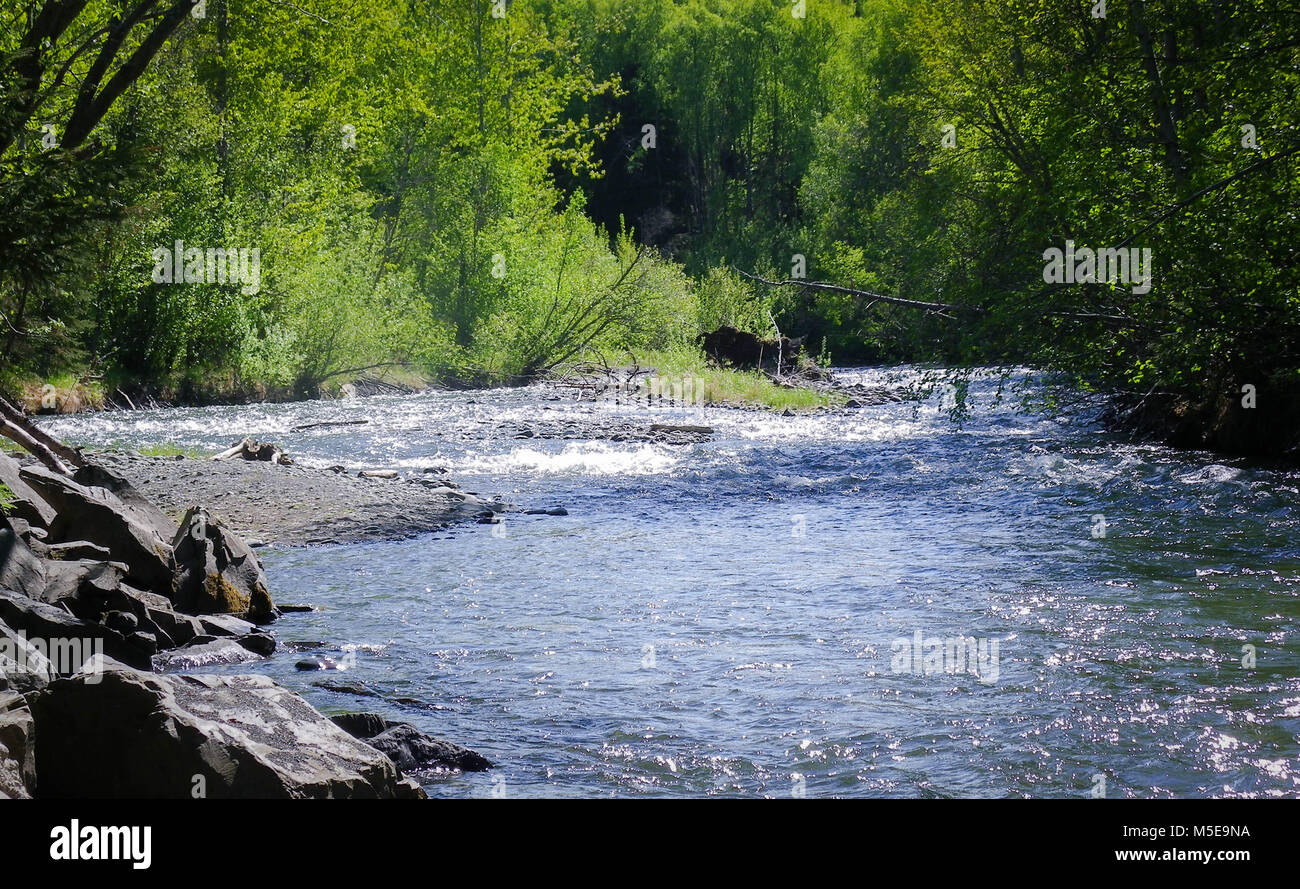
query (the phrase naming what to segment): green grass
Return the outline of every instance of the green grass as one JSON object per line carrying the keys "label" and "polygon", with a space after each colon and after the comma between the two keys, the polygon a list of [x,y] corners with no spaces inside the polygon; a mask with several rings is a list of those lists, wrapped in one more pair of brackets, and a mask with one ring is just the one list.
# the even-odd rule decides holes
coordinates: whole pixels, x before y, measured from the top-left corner
{"label": "green grass", "polygon": [[137,448],[137,452],[145,457],[166,458],[174,458],[180,456],[197,459],[205,456],[199,450],[180,446],[170,443],[147,445]]}
{"label": "green grass", "polygon": [[0,481],[0,514],[6,513],[17,498],[15,492],[4,483]]}
{"label": "green grass", "polygon": [[[702,390],[704,404],[759,407],[777,411],[808,411],[836,405],[837,396],[822,394],[806,388],[788,388],[776,385],[762,372],[722,368],[712,365],[698,350],[684,349],[655,352],[635,356],[639,365],[656,367],[658,377],[665,381],[665,392],[689,378],[696,398]],[[621,363],[627,363],[625,355]]]}

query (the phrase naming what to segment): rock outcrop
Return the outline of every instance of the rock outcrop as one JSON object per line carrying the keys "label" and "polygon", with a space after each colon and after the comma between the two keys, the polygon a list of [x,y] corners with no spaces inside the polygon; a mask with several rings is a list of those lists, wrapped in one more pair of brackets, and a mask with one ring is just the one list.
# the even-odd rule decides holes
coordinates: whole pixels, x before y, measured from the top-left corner
{"label": "rock outcrop", "polygon": [[484,771],[492,768],[492,763],[480,754],[461,746],[426,735],[410,724],[392,722],[375,713],[338,714],[331,719],[349,733],[383,752],[403,771],[438,769],[469,771]]}
{"label": "rock outcrop", "polygon": [[143,673],[112,664],[97,678],[84,673],[54,681],[32,697],[31,710],[40,744],[35,762],[37,787],[42,798],[74,798],[417,798],[425,795],[383,753],[342,730],[300,698],[264,676],[172,676]]}
{"label": "rock outcrop", "polygon": [[277,617],[262,565],[250,547],[222,520],[200,506],[190,507],[179,526],[121,477],[78,454],[73,473],[51,458],[46,465],[21,465],[0,453],[0,679],[0,798],[65,797],[425,798],[424,792],[401,769],[482,769],[491,765],[472,751],[424,735],[411,726],[372,718],[345,729],[263,675],[159,675],[154,669],[196,670],[257,660],[275,651],[275,638],[257,626]]}
{"label": "rock outcrop", "polygon": [[211,515],[200,505],[187,512],[173,541],[172,551],[175,568],[175,605],[188,613],[246,615],[250,620],[264,622],[274,618],[274,609],[261,564],[250,548],[219,519]]}
{"label": "rock outcrop", "polygon": [[155,627],[140,630],[154,635],[162,649],[186,643],[196,634],[176,612],[191,614],[234,614],[263,624],[276,616],[262,566],[246,543],[200,505],[190,509],[180,527],[118,475],[89,462],[68,476],[36,464],[15,469],[7,455],[0,464],[0,476],[19,499],[11,499],[0,513],[0,589],[13,590],[34,601],[60,605],[78,617],[98,622],[109,609],[129,611]]}

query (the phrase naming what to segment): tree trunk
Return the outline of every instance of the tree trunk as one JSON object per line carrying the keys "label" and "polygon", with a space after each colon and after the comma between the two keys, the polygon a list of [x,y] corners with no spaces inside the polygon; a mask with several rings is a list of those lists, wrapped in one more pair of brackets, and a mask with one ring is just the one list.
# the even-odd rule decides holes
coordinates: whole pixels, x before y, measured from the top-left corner
{"label": "tree trunk", "polygon": [[[1187,179],[1186,161],[1179,145],[1175,117],[1155,54],[1153,38],[1147,21],[1145,3],[1138,0],[1130,6],[1133,28],[1139,42],[1142,64],[1147,77],[1149,95],[1159,140],[1164,148],[1164,163],[1177,184],[1182,185]],[[1167,53],[1173,51],[1172,40],[1166,48]]]}
{"label": "tree trunk", "polygon": [[66,475],[72,473],[68,466],[81,467],[86,465],[85,459],[76,451],[45,433],[33,424],[19,410],[4,399],[0,397],[0,435],[4,435],[20,445],[53,471]]}

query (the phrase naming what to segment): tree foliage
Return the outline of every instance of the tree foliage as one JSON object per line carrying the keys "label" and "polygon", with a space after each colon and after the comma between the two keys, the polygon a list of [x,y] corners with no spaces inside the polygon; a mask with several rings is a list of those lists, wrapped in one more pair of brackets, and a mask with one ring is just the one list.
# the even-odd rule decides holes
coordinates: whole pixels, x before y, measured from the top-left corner
{"label": "tree foliage", "polygon": [[[681,344],[719,322],[812,337],[841,360],[937,360],[961,363],[1023,362],[1064,369],[1092,383],[1215,399],[1245,383],[1294,391],[1300,380],[1297,238],[1300,66],[1295,13],[1278,0],[1201,3],[1190,0],[804,0],[396,0],[208,1],[201,19],[184,3],[107,0],[0,0],[6,27],[0,69],[0,298],[6,361],[41,374],[78,366],[130,380],[202,391],[319,391],[367,368],[396,364],[476,380],[518,379],[585,352]],[[152,281],[151,250],[173,244],[259,248],[261,284]],[[1067,246],[1151,250],[1152,282],[1045,279],[1048,251]],[[731,270],[841,285],[770,291]],[[967,308],[961,320],[853,291]],[[48,149],[45,124],[64,141]]]}

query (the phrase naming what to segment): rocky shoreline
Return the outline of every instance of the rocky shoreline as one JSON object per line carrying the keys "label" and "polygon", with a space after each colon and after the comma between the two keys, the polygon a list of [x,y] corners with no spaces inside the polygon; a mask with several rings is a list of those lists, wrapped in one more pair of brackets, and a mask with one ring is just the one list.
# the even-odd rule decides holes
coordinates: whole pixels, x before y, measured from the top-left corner
{"label": "rocky shoreline", "polygon": [[200,502],[227,521],[231,529],[255,547],[267,544],[304,545],[402,539],[510,510],[509,504],[462,489],[439,467],[430,467],[413,479],[381,471],[364,477],[355,472],[256,461],[147,457],[132,453],[107,452],[94,455],[98,464],[128,480],[137,491],[177,521],[191,504]]}
{"label": "rocky shoreline", "polygon": [[299,544],[406,536],[473,519],[490,521],[508,506],[464,491],[445,478],[363,477],[325,470],[238,461],[167,460],[114,453],[78,458],[75,470],[17,461],[0,452],[0,745],[0,798],[102,797],[171,798],[422,798],[426,795],[408,773],[426,770],[483,770],[492,764],[474,752],[370,713],[324,716],[301,698],[260,675],[183,675],[156,671],[261,659],[277,648],[265,626],[279,617],[260,561],[243,534],[263,543]]}

